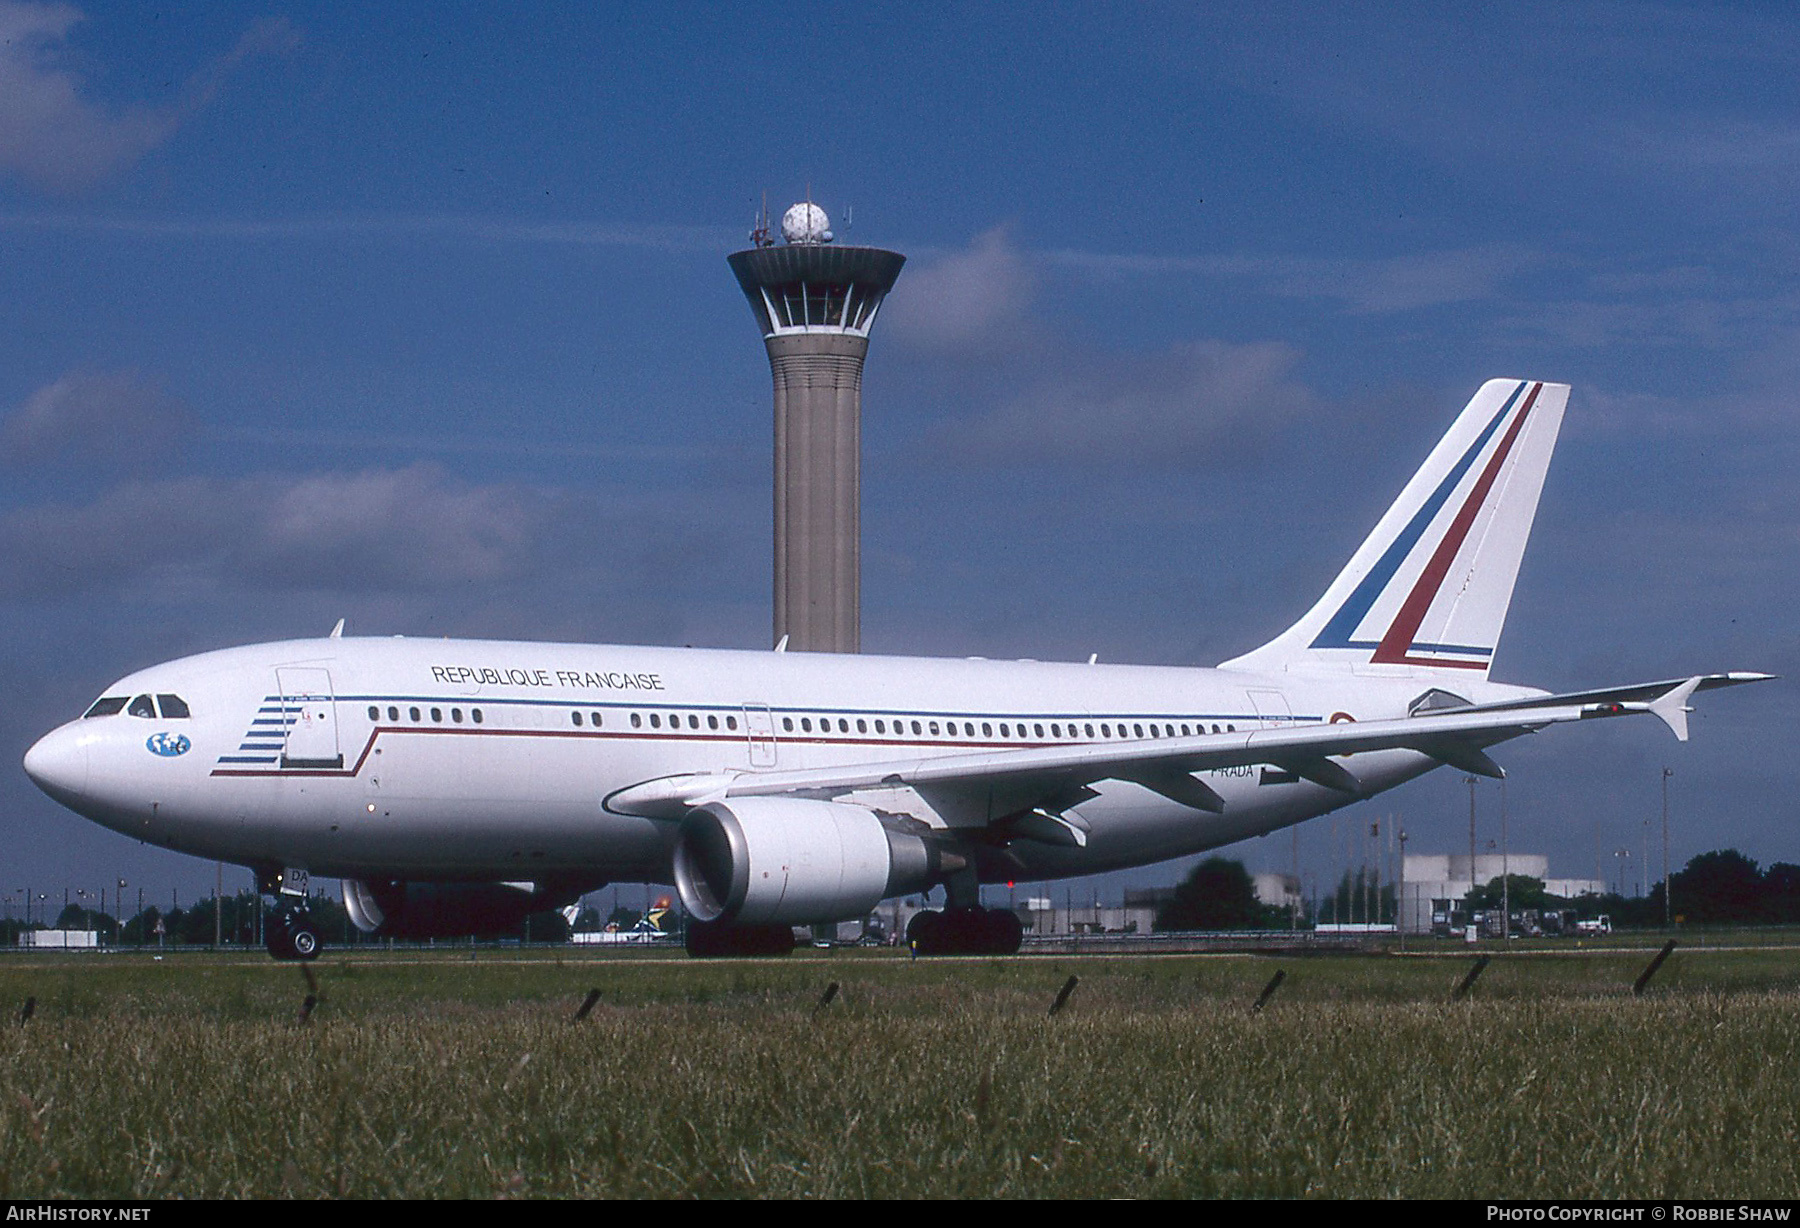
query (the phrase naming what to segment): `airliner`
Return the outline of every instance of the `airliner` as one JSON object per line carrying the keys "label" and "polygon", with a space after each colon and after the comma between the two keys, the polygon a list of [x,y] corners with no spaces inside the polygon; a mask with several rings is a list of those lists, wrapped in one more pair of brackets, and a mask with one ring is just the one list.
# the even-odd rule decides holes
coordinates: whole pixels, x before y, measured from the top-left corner
{"label": "airliner", "polygon": [[1769,678],[1739,671],[1561,694],[1489,680],[1489,673],[1569,391],[1567,385],[1509,378],[1483,385],[1314,607],[1269,643],[1210,669],[1043,662],[427,639],[330,636],[212,651],[132,673],[26,753],[24,770],[53,799],[91,820],[149,843],[250,868],[278,905],[268,947],[279,958],[313,958],[321,939],[305,908],[309,875],[339,877],[350,919],[366,933],[403,935],[464,934],[569,903],[606,882],[673,883],[690,918],[685,942],[691,955],[746,955],[790,949],[795,928],[864,916],[884,898],[944,889],[945,907],[915,916],[906,938],[922,954],[1013,952],[1022,940],[1015,914],[981,907],[981,884],[1085,875],[1175,859],[1299,823],[1442,768],[1500,778],[1494,746],[1556,724],[1637,714],[1656,716],[1683,742],[1695,693]]}

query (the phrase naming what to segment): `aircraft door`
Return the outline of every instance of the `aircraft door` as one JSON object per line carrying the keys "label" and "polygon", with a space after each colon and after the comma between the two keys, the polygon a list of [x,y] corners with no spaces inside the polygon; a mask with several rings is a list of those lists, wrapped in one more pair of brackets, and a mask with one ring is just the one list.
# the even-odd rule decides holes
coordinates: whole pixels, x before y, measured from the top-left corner
{"label": "aircraft door", "polygon": [[313,667],[283,667],[276,671],[287,735],[281,762],[283,768],[342,769],[343,758],[339,744],[334,695],[328,669]]}
{"label": "aircraft door", "polygon": [[1247,694],[1258,716],[1259,720],[1269,727],[1280,727],[1294,723],[1286,696],[1282,692],[1270,690],[1249,690]]}
{"label": "aircraft door", "polygon": [[749,750],[749,761],[752,768],[772,768],[776,766],[778,757],[778,745],[771,711],[767,705],[747,704],[743,706]]}

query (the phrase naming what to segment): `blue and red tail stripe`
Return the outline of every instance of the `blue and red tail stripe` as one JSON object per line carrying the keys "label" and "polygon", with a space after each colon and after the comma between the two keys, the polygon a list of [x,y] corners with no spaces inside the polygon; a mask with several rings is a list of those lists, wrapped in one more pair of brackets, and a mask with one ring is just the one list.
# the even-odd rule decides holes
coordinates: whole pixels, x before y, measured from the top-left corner
{"label": "blue and red tail stripe", "polygon": [[[1522,380],[1487,424],[1311,643],[1313,649],[1369,649],[1371,662],[1485,670],[1491,662],[1493,646],[1415,642],[1415,638],[1454,561],[1518,439],[1544,384]],[[1351,638],[1462,481],[1509,418],[1513,419],[1385,633],[1378,641]]]}

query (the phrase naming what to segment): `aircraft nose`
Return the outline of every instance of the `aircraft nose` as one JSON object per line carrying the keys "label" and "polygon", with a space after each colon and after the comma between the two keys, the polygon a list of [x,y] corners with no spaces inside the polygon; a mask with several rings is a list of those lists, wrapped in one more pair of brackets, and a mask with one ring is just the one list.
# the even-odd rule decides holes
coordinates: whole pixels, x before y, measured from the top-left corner
{"label": "aircraft nose", "polygon": [[45,792],[57,801],[66,802],[80,799],[88,788],[89,754],[87,742],[73,726],[64,726],[44,736],[27,751],[23,763],[26,774]]}

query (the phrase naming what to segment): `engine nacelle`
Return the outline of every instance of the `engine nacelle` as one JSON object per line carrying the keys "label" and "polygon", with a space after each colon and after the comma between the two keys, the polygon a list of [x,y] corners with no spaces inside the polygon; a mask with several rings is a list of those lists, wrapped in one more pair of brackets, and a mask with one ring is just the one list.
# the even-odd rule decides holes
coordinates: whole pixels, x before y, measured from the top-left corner
{"label": "engine nacelle", "polygon": [[352,922],[361,931],[386,937],[418,939],[456,937],[509,931],[528,915],[568,903],[581,894],[533,883],[431,883],[395,881],[369,882],[343,880],[344,904]]}
{"label": "engine nacelle", "polygon": [[890,826],[867,807],[819,800],[751,797],[712,803],[688,812],[673,855],[676,885],[688,912],[697,919],[736,925],[803,925],[851,919],[867,914],[885,897],[929,889],[943,870],[938,846],[914,834]]}

